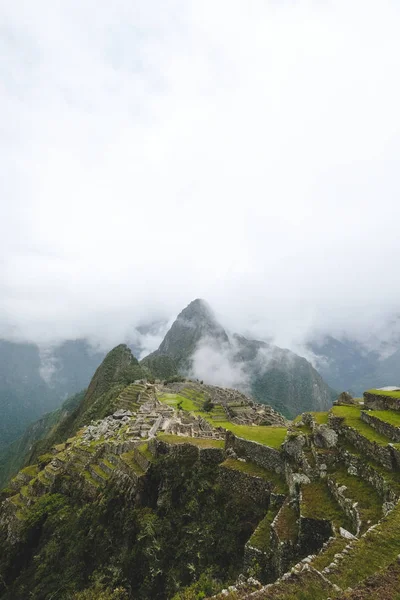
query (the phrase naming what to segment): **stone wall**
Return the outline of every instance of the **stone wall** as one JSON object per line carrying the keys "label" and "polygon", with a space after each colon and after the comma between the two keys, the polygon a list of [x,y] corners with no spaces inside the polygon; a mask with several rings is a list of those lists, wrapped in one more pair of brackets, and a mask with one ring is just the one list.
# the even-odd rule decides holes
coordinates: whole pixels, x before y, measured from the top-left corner
{"label": "stone wall", "polygon": [[259,477],[231,468],[222,465],[219,467],[218,480],[220,485],[230,490],[232,494],[235,494],[244,499],[250,500],[263,507],[267,510],[271,491],[273,484]]}
{"label": "stone wall", "polygon": [[351,520],[357,535],[359,535],[361,524],[361,520],[359,512],[357,507],[357,503],[353,502],[350,498],[346,497],[346,486],[340,486],[332,479],[328,476],[327,481],[328,487],[332,495],[349,519]]}
{"label": "stone wall", "polygon": [[360,416],[362,421],[366,422],[368,424],[374,429],[394,442],[400,442],[400,428],[385,422],[374,416],[370,414],[366,411],[362,411]]}
{"label": "stone wall", "polygon": [[282,473],[284,472],[284,462],[282,453],[280,451],[262,444],[244,439],[236,436],[231,432],[227,432],[226,436],[225,449],[232,448],[238,457],[244,458],[266,469]]}
{"label": "stone wall", "polygon": [[362,454],[374,460],[389,470],[395,470],[396,468],[395,462],[391,446],[382,446],[369,440],[363,436],[356,430],[354,428],[343,425],[343,421],[341,418],[338,422],[337,418],[330,420],[330,425],[351,444]]}
{"label": "stone wall", "polygon": [[332,524],[329,520],[317,519],[305,517],[300,514],[299,541],[300,555],[306,555],[318,552],[322,546],[333,534]]}
{"label": "stone wall", "polygon": [[393,410],[400,411],[400,398],[395,398],[390,396],[384,395],[373,394],[368,392],[364,392],[364,406],[371,410]]}
{"label": "stone wall", "polygon": [[351,474],[356,475],[366,481],[375,488],[377,492],[381,495],[384,501],[389,502],[397,500],[399,496],[396,491],[392,490],[389,483],[385,480],[384,476],[371,466],[360,456],[360,457],[353,454],[344,449],[339,449],[340,457],[341,461],[350,469]]}

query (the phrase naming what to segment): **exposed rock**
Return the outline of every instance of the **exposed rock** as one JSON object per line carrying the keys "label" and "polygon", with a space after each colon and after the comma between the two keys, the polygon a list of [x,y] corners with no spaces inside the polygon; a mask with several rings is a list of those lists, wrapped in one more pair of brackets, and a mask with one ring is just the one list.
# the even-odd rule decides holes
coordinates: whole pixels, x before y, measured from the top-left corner
{"label": "exposed rock", "polygon": [[354,400],[354,398],[347,392],[345,391],[341,393],[337,399],[334,404],[337,405],[353,405],[358,403]]}
{"label": "exposed rock", "polygon": [[338,438],[338,434],[332,429],[326,425],[318,425],[314,431],[314,441],[316,446],[323,448],[334,448],[337,444]]}

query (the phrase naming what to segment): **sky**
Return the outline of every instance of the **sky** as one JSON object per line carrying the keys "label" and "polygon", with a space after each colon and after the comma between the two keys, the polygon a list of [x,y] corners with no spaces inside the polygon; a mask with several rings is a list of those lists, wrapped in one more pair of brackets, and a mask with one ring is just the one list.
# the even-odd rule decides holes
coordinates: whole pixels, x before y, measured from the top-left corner
{"label": "sky", "polygon": [[400,308],[399,258],[400,254],[400,36],[400,3],[393,1],[355,1],[117,0],[0,1],[0,337],[44,343],[85,336],[118,342],[136,325],[157,319],[170,319],[196,297],[206,298],[226,327],[260,337],[271,337],[284,346],[317,330],[362,335],[377,330]]}

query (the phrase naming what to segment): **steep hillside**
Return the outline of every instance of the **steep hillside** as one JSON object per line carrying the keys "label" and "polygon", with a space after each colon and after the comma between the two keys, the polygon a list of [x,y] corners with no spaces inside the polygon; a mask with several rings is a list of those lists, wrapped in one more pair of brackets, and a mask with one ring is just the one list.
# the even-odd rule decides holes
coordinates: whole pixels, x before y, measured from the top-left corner
{"label": "steep hillside", "polygon": [[[2,493],[0,509],[0,594],[3,599],[64,600],[194,600],[211,597],[221,599],[326,600],[336,598],[396,598],[398,593],[398,556],[400,552],[400,395],[371,390],[365,397],[365,405],[344,397],[327,412],[307,412],[290,424],[269,407],[256,403],[238,391],[187,381],[167,385],[136,381],[126,385],[126,370],[133,366],[125,346],[110,354],[105,367],[96,373],[91,392],[78,408],[81,427],[71,437],[69,432],[34,463],[22,470]],[[89,423],[88,405],[94,406],[104,394],[110,394],[110,404],[98,403],[106,417]],[[123,380],[125,386],[116,399],[110,391]]]}
{"label": "steep hillside", "polygon": [[[158,350],[144,359],[142,365],[152,367],[155,361],[174,361],[169,363],[170,371],[157,371],[172,374],[174,366],[182,374],[200,377],[209,382],[226,384],[226,374],[231,372],[233,380],[227,382],[252,394],[257,400],[271,405],[288,417],[293,417],[304,410],[324,410],[329,406],[336,395],[307,360],[286,349],[282,349],[262,341],[250,340],[238,335],[229,336],[216,319],[210,308],[204,300],[197,299],[189,304],[179,315],[166,335]],[[213,362],[222,363],[220,369],[210,378],[213,372]],[[203,366],[199,367],[200,361]]]}

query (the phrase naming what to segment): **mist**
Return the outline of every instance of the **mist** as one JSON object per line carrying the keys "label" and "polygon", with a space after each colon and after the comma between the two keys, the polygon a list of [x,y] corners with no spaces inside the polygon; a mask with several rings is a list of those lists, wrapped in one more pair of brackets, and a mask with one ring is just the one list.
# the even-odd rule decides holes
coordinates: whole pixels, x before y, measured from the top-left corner
{"label": "mist", "polygon": [[140,326],[155,322],[170,322],[194,297],[206,298],[225,328],[297,350],[310,335],[354,336],[371,346],[398,333],[392,318],[400,312],[400,281],[397,275],[400,246],[399,228],[400,84],[400,7],[397,3],[364,1],[327,3],[255,1],[248,5],[238,1],[124,2],[39,2],[2,3],[0,126],[1,189],[0,250],[0,338],[35,341],[45,347],[64,339],[85,337],[104,348],[139,336],[145,352],[156,348],[164,330],[140,333]]}

